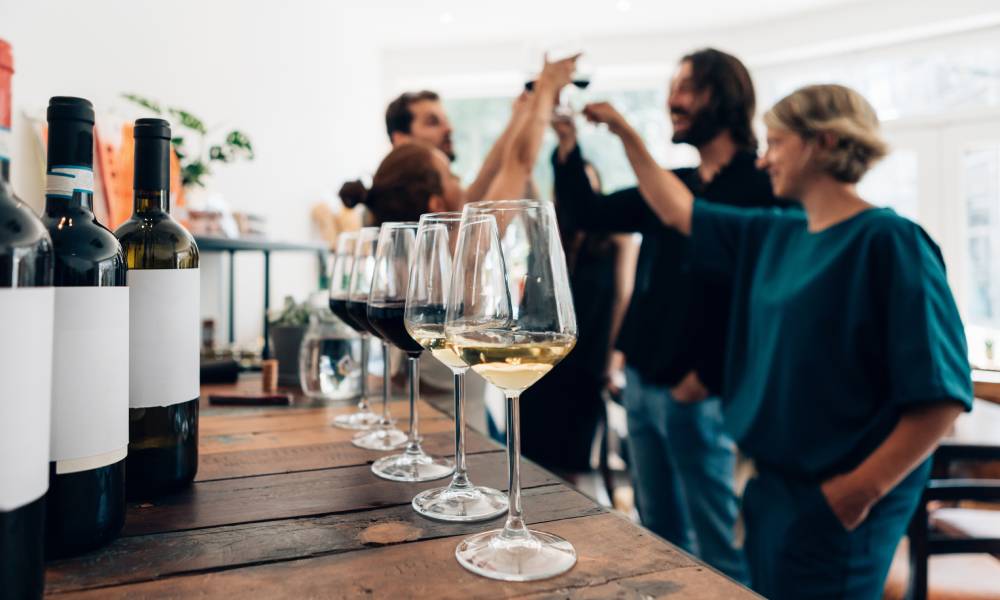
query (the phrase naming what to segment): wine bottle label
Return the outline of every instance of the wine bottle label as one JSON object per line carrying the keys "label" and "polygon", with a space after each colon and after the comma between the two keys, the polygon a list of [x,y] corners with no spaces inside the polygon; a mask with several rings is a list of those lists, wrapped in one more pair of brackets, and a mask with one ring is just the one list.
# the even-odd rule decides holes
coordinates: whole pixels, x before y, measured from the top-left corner
{"label": "wine bottle label", "polygon": [[133,269],[128,271],[127,278],[130,294],[130,334],[131,338],[130,377],[130,408],[164,407],[199,398],[200,322],[200,269],[188,269]]}
{"label": "wine bottle label", "polygon": [[12,153],[11,128],[0,125],[0,161],[9,161]]}
{"label": "wine bottle label", "polygon": [[46,492],[48,485],[49,445],[52,369],[54,288],[0,288],[0,407],[0,511],[11,511],[36,500]]}
{"label": "wine bottle label", "polygon": [[128,439],[129,343],[129,289],[118,287],[55,287],[55,322],[52,373],[52,411],[51,460],[56,462],[56,473],[70,473],[105,466],[121,460],[125,455]]}
{"label": "wine bottle label", "polygon": [[74,192],[94,193],[94,177],[92,169],[78,166],[53,166],[48,168],[46,187],[46,197],[72,198]]}

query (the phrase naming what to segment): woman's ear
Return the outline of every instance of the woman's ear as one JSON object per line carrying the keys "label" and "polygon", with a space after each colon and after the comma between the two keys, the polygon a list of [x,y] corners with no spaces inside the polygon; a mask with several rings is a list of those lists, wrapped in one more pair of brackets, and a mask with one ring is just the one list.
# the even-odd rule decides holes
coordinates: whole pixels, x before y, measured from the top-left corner
{"label": "woman's ear", "polygon": [[817,142],[820,148],[824,150],[831,150],[837,146],[838,142],[838,137],[833,132],[821,132],[817,138]]}
{"label": "woman's ear", "polygon": [[433,213],[440,212],[445,212],[448,210],[445,202],[443,197],[437,194],[430,195],[428,202],[428,210]]}

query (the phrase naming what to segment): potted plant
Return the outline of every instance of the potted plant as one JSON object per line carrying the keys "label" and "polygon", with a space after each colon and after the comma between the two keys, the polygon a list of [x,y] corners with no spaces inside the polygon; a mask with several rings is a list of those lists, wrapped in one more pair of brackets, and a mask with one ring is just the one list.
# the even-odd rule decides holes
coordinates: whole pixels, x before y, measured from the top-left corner
{"label": "potted plant", "polygon": [[271,309],[268,314],[270,345],[274,357],[278,362],[278,384],[283,386],[299,387],[299,354],[303,339],[309,324],[310,309],[307,303],[297,303],[292,296],[286,296],[282,307]]}

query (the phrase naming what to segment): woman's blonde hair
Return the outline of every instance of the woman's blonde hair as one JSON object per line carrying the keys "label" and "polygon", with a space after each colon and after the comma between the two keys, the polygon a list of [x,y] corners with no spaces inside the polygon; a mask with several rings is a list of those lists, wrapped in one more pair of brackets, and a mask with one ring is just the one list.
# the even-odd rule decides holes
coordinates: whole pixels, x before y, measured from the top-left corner
{"label": "woman's blonde hair", "polygon": [[819,159],[821,168],[837,180],[848,183],[856,183],[880,159],[888,153],[888,145],[880,135],[878,118],[874,109],[861,94],[845,86],[833,84],[823,84],[803,87],[779,101],[764,116],[764,122],[768,127],[787,130],[796,133],[806,140],[815,139],[826,134],[833,134],[834,146],[825,150]]}

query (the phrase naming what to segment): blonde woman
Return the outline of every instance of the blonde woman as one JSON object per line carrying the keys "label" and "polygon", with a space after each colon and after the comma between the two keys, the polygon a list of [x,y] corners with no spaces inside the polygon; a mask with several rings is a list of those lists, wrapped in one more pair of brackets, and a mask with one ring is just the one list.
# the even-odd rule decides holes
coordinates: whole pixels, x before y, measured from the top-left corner
{"label": "blonde woman", "polygon": [[698,201],[676,177],[658,167],[635,132],[609,104],[590,105],[586,112],[591,120],[604,123],[622,139],[642,193],[664,224],[692,236],[692,266],[706,276],[731,280],[734,292],[725,374],[726,425],[758,470],[742,500],[753,589],[770,598],[880,598],[892,555],[913,513],[929,472],[928,457],[960,412],[971,407],[971,384],[963,328],[945,276],[944,262],[936,245],[919,226],[886,208],[877,208],[858,195],[855,185],[870,167],[887,152],[873,108],[855,91],[836,84],[803,87],[777,103],[765,116],[768,149],[758,163],[769,172],[776,196],[799,198],[805,212],[736,209]]}

